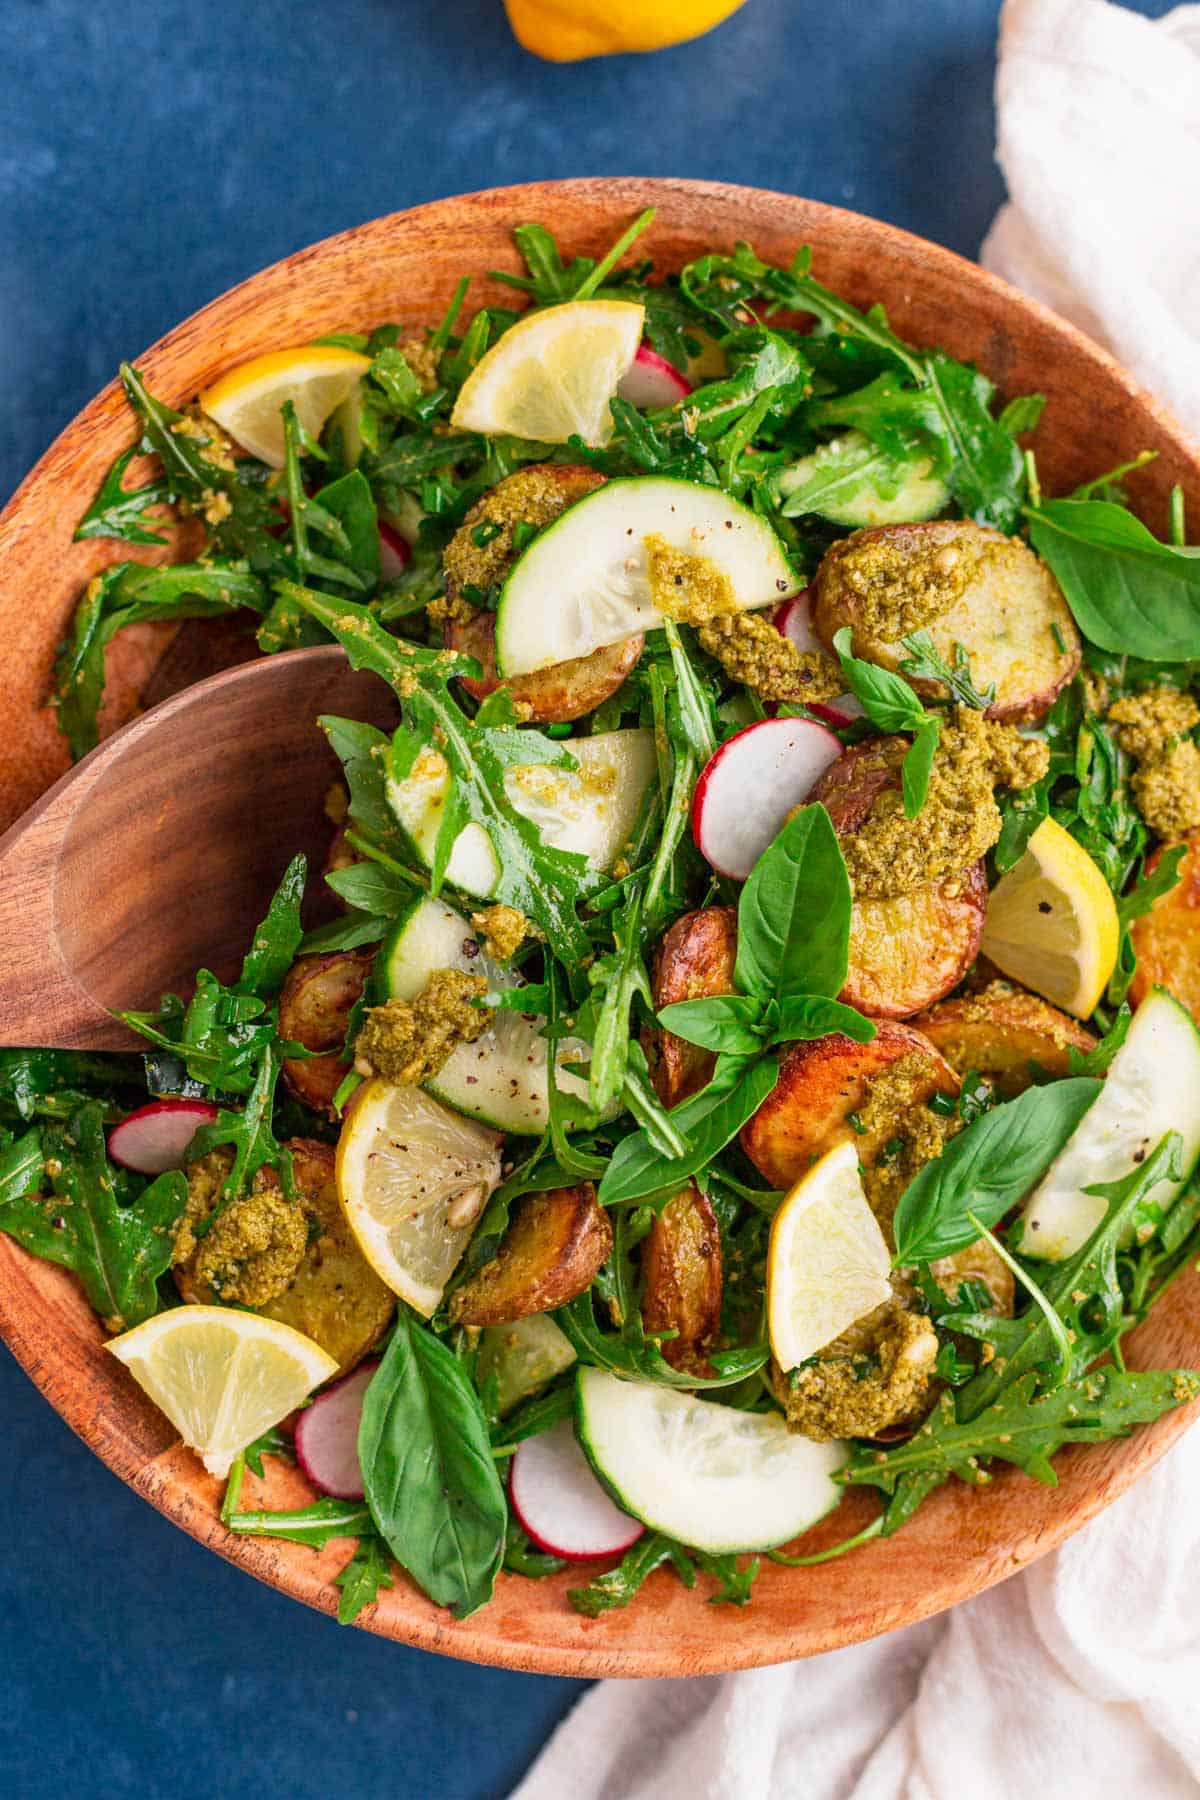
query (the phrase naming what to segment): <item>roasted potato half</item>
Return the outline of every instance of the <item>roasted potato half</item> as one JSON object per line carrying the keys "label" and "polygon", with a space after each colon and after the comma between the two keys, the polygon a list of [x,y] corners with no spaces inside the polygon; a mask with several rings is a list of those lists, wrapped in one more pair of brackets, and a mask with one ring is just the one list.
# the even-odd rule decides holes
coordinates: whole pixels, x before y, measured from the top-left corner
{"label": "roasted potato half", "polygon": [[961,875],[923,886],[908,895],[856,901],[852,909],[847,979],[839,999],[876,1018],[904,1019],[931,1005],[958,985],[978,953],[987,907],[986,869],[982,859]]}
{"label": "roasted potato half", "polygon": [[912,1021],[961,1076],[974,1069],[984,1076],[1004,1099],[1014,1097],[1031,1085],[1038,1071],[1055,1079],[1069,1074],[1069,1049],[1087,1052],[1097,1040],[1083,1026],[1041,998],[1005,980],[997,979],[976,993],[945,1000]]}
{"label": "roasted potato half", "polygon": [[[333,1148],[313,1139],[292,1139],[284,1146],[290,1150],[299,1201],[308,1218],[309,1239],[303,1260],[285,1291],[256,1310],[302,1332],[337,1360],[341,1374],[348,1372],[373,1348],[390,1322],[395,1306],[395,1296],[364,1259],[346,1223],[337,1197]],[[185,1264],[175,1270],[176,1283],[185,1302],[210,1304],[214,1297]],[[262,1174],[274,1186],[280,1185],[273,1169]]]}
{"label": "roasted potato half", "polygon": [[[928,628],[934,646],[947,662],[953,661],[955,643],[963,645],[977,687],[996,686],[989,717],[1018,723],[1042,717],[1079,666],[1081,651],[1079,634],[1063,595],[1048,567],[1021,541],[971,521],[939,520],[861,530],[835,543],[825,554],[813,584],[813,622],[817,635],[829,650],[839,627],[852,628],[854,654],[893,670],[906,655],[900,640],[910,628],[902,623],[905,600],[919,601],[940,586],[959,596]],[[945,697],[943,683],[918,680],[914,685],[930,695]],[[898,619],[898,629],[879,629],[879,616],[884,607]],[[964,559],[970,559],[965,575],[957,572]]]}
{"label": "roasted potato half", "polygon": [[526,1196],[520,1200],[497,1255],[453,1294],[449,1309],[456,1322],[479,1327],[503,1325],[531,1315],[555,1310],[587,1289],[612,1250],[613,1234],[608,1215],[598,1204],[592,1183]]}
{"label": "roasted potato half", "polygon": [[641,1262],[644,1285],[642,1312],[645,1329],[650,1333],[673,1331],[678,1335],[664,1340],[661,1347],[664,1358],[675,1368],[703,1375],[712,1373],[707,1354],[719,1328],[722,1296],[722,1260],[719,1228],[711,1203],[693,1184],[688,1184],[659,1211],[642,1245]]}
{"label": "roasted potato half", "polygon": [[740,1133],[742,1147],[772,1188],[787,1189],[823,1155],[847,1139],[855,1142],[861,1162],[869,1166],[892,1133],[893,1125],[883,1122],[863,1135],[857,1132],[849,1117],[864,1108],[874,1081],[905,1058],[918,1059],[921,1073],[912,1081],[906,1099],[909,1107],[920,1105],[937,1091],[956,1096],[960,1083],[953,1069],[928,1039],[908,1025],[880,1019],[874,1040],[862,1045],[839,1033],[789,1046],[782,1057],[779,1079],[774,1089]]}
{"label": "roasted potato half", "polygon": [[474,657],[483,671],[482,678],[463,678],[462,686],[478,700],[505,686],[516,706],[529,708],[526,718],[532,722],[568,722],[593,711],[617,691],[639,661],[645,640],[642,633],[566,662],[503,683],[495,667],[495,614],[482,608],[467,620],[450,619],[443,630],[445,647]]}
{"label": "roasted potato half", "polygon": [[[731,993],[737,949],[737,914],[732,907],[707,907],[682,916],[663,936],[656,954],[651,978],[655,1010],[685,1000]],[[665,1106],[671,1107],[702,1089],[710,1079],[716,1056],[660,1028],[648,1028],[642,1038],[656,1094]]]}
{"label": "roasted potato half", "polygon": [[982,1238],[953,1255],[936,1260],[929,1265],[931,1273],[951,1300],[957,1299],[962,1284],[969,1282],[982,1283],[990,1293],[992,1310],[1004,1316],[1012,1316],[1015,1302],[1015,1280],[1012,1272],[989,1242]]}
{"label": "roasted potato half", "polygon": [[374,950],[352,950],[305,956],[296,960],[284,981],[279,998],[279,1035],[319,1054],[306,1059],[286,1059],[282,1065],[284,1081],[296,1097],[316,1111],[331,1111],[333,1097],[348,1069],[341,1057],[351,1010],[362,993],[373,963]]}
{"label": "roasted potato half", "polygon": [[[1184,841],[1186,846],[1178,884],[1155,902],[1150,912],[1132,923],[1130,930],[1138,960],[1129,994],[1135,1006],[1142,1002],[1157,984],[1167,989],[1200,1020],[1200,832],[1194,832]],[[1147,861],[1147,873],[1152,873],[1168,846],[1161,846]]]}

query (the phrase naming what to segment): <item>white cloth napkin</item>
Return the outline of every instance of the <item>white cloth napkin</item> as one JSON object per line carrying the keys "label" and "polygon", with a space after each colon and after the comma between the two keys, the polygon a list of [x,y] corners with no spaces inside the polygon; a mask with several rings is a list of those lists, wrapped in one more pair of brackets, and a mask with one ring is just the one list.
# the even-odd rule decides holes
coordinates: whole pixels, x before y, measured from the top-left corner
{"label": "white cloth napkin", "polygon": [[[586,1694],[553,1737],[512,1800],[880,1800],[1195,1800],[1200,1786],[1200,1437],[1192,1433],[1139,1485],[1056,1553],[948,1615],[859,1646],[779,1668],[688,1681],[604,1682]],[[1102,0],[1008,0],[1003,12],[998,83],[999,157],[1012,197],[989,233],[982,260],[1104,341],[1200,433],[1200,5],[1184,6],[1154,25]]]}
{"label": "white cloth napkin", "polygon": [[1200,5],[1181,5],[1155,24],[1103,0],[1008,0],[1002,15],[997,89],[998,155],[1011,198],[999,213],[983,245],[980,261],[1070,319],[1113,351],[1120,361],[1172,407],[1179,419],[1200,435]]}

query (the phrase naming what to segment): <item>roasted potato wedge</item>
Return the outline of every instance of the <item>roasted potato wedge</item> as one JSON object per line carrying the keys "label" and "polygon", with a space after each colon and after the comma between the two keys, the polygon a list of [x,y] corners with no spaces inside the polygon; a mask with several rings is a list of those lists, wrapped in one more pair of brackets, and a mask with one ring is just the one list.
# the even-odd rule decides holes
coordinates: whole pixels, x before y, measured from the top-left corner
{"label": "roasted potato wedge", "polygon": [[[963,645],[977,687],[996,686],[990,717],[1016,723],[1042,717],[1080,665],[1081,640],[1068,606],[1049,568],[1023,542],[971,521],[937,520],[858,531],[832,545],[825,555],[813,583],[813,622],[817,635],[830,651],[835,632],[846,624],[852,628],[854,654],[893,670],[906,655],[900,640],[910,628],[903,623],[903,603],[910,593],[916,601],[939,584],[962,592],[928,628],[935,647],[947,662],[953,661],[955,643]],[[881,602],[898,616],[895,632],[867,624],[872,614],[878,618]],[[943,683],[920,681],[913,684],[930,695],[945,697]],[[967,557],[972,563],[964,578],[955,576],[955,565]]]}
{"label": "roasted potato wedge", "polygon": [[[285,1291],[256,1310],[304,1333],[336,1359],[343,1374],[353,1368],[373,1348],[391,1320],[396,1298],[364,1259],[347,1225],[337,1197],[333,1148],[313,1139],[292,1139],[284,1146],[291,1151],[298,1198],[309,1220],[309,1242],[302,1262]],[[187,1264],[175,1269],[176,1283],[185,1302],[207,1304],[215,1298],[193,1275]],[[262,1176],[273,1185],[280,1185],[274,1170],[266,1170]]]}
{"label": "roasted potato wedge", "polygon": [[573,659],[503,683],[496,670],[495,649],[495,614],[481,609],[468,620],[448,620],[444,630],[445,647],[474,657],[483,671],[483,678],[463,678],[462,686],[478,700],[505,686],[517,706],[530,709],[525,716],[532,722],[566,722],[590,713],[616,692],[636,665],[642,653],[645,637],[640,633],[613,645],[598,649],[585,657]]}
{"label": "roasted potato wedge", "polygon": [[[664,934],[655,957],[652,978],[652,993],[656,1010],[684,1000],[731,993],[737,948],[737,915],[731,907],[709,907],[684,915]],[[671,1107],[705,1087],[711,1076],[716,1056],[660,1028],[647,1028],[642,1040],[656,1094],[665,1106]]]}
{"label": "roasted potato wedge", "polygon": [[872,1132],[858,1133],[849,1118],[864,1109],[873,1083],[904,1058],[916,1058],[922,1066],[906,1097],[909,1107],[921,1104],[937,1091],[956,1096],[960,1083],[953,1069],[928,1039],[908,1025],[880,1019],[874,1040],[862,1045],[839,1033],[789,1046],[783,1055],[777,1085],[740,1133],[742,1147],[771,1187],[789,1189],[820,1157],[846,1140],[854,1141],[863,1165],[870,1166],[892,1133],[894,1125],[881,1121]]}
{"label": "roasted potato wedge", "polygon": [[899,1019],[910,1017],[951,991],[961,981],[978,952],[987,906],[986,869],[982,859],[961,875],[926,885],[907,895],[856,901],[852,910],[847,980],[839,999],[876,1018]]}
{"label": "roasted potato wedge", "polygon": [[353,950],[305,956],[296,960],[284,981],[279,998],[280,1035],[312,1051],[325,1053],[305,1059],[286,1059],[281,1066],[284,1080],[294,1095],[316,1111],[330,1111],[332,1099],[348,1068],[341,1055],[351,1010],[362,993],[373,962],[373,950]]}
{"label": "roasted potato wedge", "polygon": [[688,1184],[659,1211],[642,1245],[641,1260],[644,1288],[642,1312],[646,1332],[676,1331],[677,1335],[662,1342],[662,1355],[673,1367],[702,1375],[712,1373],[707,1354],[719,1328],[722,1296],[722,1263],[720,1237],[716,1216],[709,1201],[693,1184]]}
{"label": "roasted potato wedge", "polygon": [[455,1322],[479,1327],[500,1325],[560,1307],[587,1289],[612,1250],[613,1234],[608,1215],[598,1204],[592,1184],[528,1195],[519,1202],[497,1255],[454,1293],[449,1307]]}
{"label": "roasted potato wedge", "polygon": [[[1188,836],[1178,884],[1155,902],[1150,912],[1134,922],[1130,929],[1138,961],[1129,993],[1135,1007],[1159,984],[1168,990],[1200,1020],[1200,832],[1194,832]],[[1168,846],[1163,845],[1147,860],[1146,871],[1151,874]]]}
{"label": "roasted potato wedge", "polygon": [[976,993],[945,1000],[912,1021],[961,1076],[974,1069],[984,1076],[1006,1100],[1030,1087],[1038,1070],[1054,1079],[1069,1074],[1069,1049],[1087,1052],[1097,1040],[1083,1026],[1041,998],[1005,980],[997,979]]}

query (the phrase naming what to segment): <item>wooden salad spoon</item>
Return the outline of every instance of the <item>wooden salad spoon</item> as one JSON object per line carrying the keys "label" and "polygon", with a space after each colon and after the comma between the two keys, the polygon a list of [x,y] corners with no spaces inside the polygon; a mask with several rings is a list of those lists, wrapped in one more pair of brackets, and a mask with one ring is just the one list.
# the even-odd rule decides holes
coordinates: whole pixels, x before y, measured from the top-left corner
{"label": "wooden salad spoon", "polygon": [[232,979],[287,863],[302,850],[319,871],[331,836],[322,800],[339,767],[315,719],[328,712],[388,727],[396,722],[393,698],[378,677],[352,671],[340,647],[329,645],[268,656],[222,671],[163,700],[102,743],[43,795],[0,841],[0,1045],[125,1051],[143,1042],[111,1016],[115,1010],[156,1008],[163,992],[189,994],[198,967]]}

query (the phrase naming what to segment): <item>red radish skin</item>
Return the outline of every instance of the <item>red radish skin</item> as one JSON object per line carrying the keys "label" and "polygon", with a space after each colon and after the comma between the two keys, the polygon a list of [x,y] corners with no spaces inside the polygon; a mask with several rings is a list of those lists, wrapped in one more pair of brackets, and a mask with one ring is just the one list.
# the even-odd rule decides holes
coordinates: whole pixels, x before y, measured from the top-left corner
{"label": "red radish skin", "polygon": [[385,521],[379,520],[380,554],[380,574],[383,581],[395,580],[403,573],[411,559],[411,547],[399,531]]}
{"label": "red radish skin", "polygon": [[[811,624],[810,591],[807,587],[797,595],[783,602],[774,613],[773,622],[782,635],[791,641],[800,654],[823,650]],[[826,703],[810,704],[809,709],[836,730],[844,728],[863,715],[862,706],[852,693],[845,693]]]}
{"label": "red radish skin", "polygon": [[633,363],[620,382],[617,391],[619,397],[636,407],[649,410],[672,406],[692,393],[692,383],[662,356],[643,343],[639,348]]}
{"label": "red radish skin", "polygon": [[509,1479],[510,1498],[515,1515],[532,1542],[546,1552],[570,1560],[595,1559],[620,1554],[638,1540],[646,1527],[620,1510],[600,1484],[576,1438],[572,1423],[564,1418],[546,1432],[522,1441],[514,1452]]}
{"label": "red radish skin", "polygon": [[700,775],[693,802],[692,829],[697,848],[715,870],[733,879],[746,880],[758,859],[782,829],[788,813],[806,799],[820,776],[839,756],[843,748],[831,730],[810,720],[773,718],[754,722],[718,748]]}
{"label": "red radish skin", "polygon": [[193,1137],[202,1126],[215,1123],[218,1115],[216,1106],[199,1100],[172,1098],[153,1101],[135,1110],[108,1134],[108,1154],[113,1162],[142,1174],[154,1175],[183,1168]]}
{"label": "red radish skin", "polygon": [[361,1500],[365,1493],[357,1449],[358,1434],[365,1392],[380,1361],[376,1358],[361,1362],[353,1371],[324,1390],[299,1416],[295,1429],[294,1440],[297,1462],[308,1480],[324,1494],[340,1499]]}

